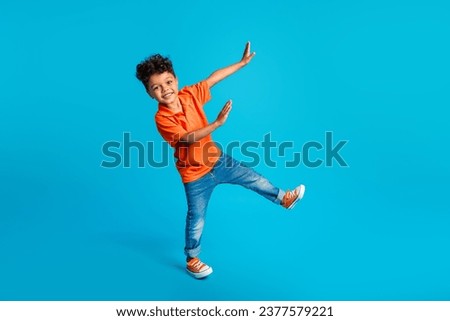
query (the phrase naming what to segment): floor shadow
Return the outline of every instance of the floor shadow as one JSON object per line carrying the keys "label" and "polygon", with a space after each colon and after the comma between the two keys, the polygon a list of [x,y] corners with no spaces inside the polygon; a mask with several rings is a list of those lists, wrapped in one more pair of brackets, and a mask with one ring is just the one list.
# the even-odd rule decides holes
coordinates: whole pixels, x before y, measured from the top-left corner
{"label": "floor shadow", "polygon": [[109,234],[108,238],[115,243],[138,253],[156,261],[174,270],[185,273],[185,266],[183,261],[183,257],[180,253],[180,249],[178,245],[176,245],[174,241],[166,236],[150,232],[144,235],[137,232],[135,233],[124,233],[118,232]]}

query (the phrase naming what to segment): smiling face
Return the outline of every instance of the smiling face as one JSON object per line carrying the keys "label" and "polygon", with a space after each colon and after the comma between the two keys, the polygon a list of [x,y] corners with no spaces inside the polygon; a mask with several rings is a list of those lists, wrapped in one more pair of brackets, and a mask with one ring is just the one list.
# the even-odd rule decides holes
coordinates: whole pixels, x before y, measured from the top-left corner
{"label": "smiling face", "polygon": [[155,99],[160,103],[165,105],[170,106],[177,102],[178,92],[178,82],[176,77],[171,73],[167,71],[159,74],[154,74],[149,78],[148,87],[148,92],[151,97]]}

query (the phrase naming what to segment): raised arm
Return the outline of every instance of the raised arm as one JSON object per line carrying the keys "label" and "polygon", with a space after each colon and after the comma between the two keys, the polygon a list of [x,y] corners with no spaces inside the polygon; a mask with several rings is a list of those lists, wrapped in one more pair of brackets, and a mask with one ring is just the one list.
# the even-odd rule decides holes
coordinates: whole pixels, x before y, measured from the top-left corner
{"label": "raised arm", "polygon": [[214,85],[237,71],[249,63],[256,53],[255,52],[251,53],[250,52],[250,42],[247,42],[243,55],[240,61],[238,62],[218,70],[212,73],[206,80],[207,84],[208,82],[209,87],[213,87]]}

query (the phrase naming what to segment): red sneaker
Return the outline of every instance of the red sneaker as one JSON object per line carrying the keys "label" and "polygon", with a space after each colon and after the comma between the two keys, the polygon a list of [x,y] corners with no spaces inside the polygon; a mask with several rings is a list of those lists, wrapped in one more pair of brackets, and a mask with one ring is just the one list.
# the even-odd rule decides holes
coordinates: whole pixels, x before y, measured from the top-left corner
{"label": "red sneaker", "polygon": [[292,209],[299,200],[301,200],[304,194],[305,190],[305,186],[304,185],[300,185],[297,187],[292,191],[287,191],[283,198],[281,202],[281,205],[287,209]]}
{"label": "red sneaker", "polygon": [[213,269],[209,266],[202,262],[197,258],[193,258],[187,262],[187,272],[194,277],[198,279],[207,277],[209,275],[213,272]]}

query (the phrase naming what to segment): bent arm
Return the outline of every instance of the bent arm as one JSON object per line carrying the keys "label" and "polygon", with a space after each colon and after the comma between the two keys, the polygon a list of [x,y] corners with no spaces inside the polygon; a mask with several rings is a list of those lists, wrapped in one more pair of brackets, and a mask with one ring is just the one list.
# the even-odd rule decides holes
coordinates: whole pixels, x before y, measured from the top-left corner
{"label": "bent arm", "polygon": [[199,141],[210,134],[219,127],[221,126],[219,125],[216,121],[204,127],[194,131],[189,132],[185,134],[181,137],[179,141],[183,143],[185,143],[189,145]]}
{"label": "bent arm", "polygon": [[215,121],[202,128],[186,133],[180,138],[179,142],[188,144],[189,145],[199,141],[204,138],[210,134],[225,123],[232,108],[232,102],[230,99],[224,106],[221,110]]}

